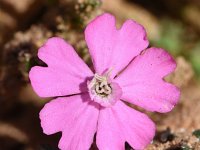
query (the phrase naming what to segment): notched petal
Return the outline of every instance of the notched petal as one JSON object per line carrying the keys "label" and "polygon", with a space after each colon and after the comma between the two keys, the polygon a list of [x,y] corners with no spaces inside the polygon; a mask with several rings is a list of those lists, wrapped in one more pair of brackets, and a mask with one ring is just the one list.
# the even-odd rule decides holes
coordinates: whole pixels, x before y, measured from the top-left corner
{"label": "notched petal", "polygon": [[63,150],[88,150],[92,144],[94,135],[97,129],[97,123],[99,112],[99,105],[98,105],[93,102],[88,99],[90,99],[88,95],[84,94],[85,95],[79,95],[68,97],[58,98],[46,104],[40,113],[41,125],[45,134],[53,134],[57,132],[62,132],[62,136],[59,142],[59,148]]}
{"label": "notched petal", "polygon": [[39,49],[38,53],[38,57],[45,62],[48,66],[49,67],[38,67],[40,66],[33,67],[29,73],[29,77],[34,90],[35,90],[38,95],[42,97],[52,97],[70,95],[80,93],[87,91],[86,79],[89,77],[93,76],[93,73],[78,55],[73,48],[73,47],[60,38],[54,37],[55,38],[51,38]]}
{"label": "notched petal", "polygon": [[147,47],[149,43],[147,39],[146,38],[146,32],[144,28],[142,26],[135,22],[131,20],[126,21],[119,30],[116,28],[115,19],[111,14],[106,13],[93,20],[86,28],[85,33],[85,37],[89,50],[91,56],[93,61],[94,66],[96,73],[101,74],[99,75],[103,74],[106,70],[112,69],[111,76],[111,78],[113,78],[122,70],[129,64],[129,62],[143,50]]}
{"label": "notched petal", "polygon": [[158,48],[149,48],[140,55],[136,57],[124,71],[115,79],[118,84],[122,87],[123,91],[122,99],[129,102],[144,108],[145,109],[150,111],[154,111],[163,113],[171,111],[172,109],[177,103],[180,97],[180,90],[175,86],[171,84],[164,81],[163,78],[167,75],[174,71],[176,67],[176,62],[169,53],[162,49]]}
{"label": "notched petal", "polygon": [[122,101],[118,101],[113,107],[109,108],[101,109],[100,111],[98,123],[97,137],[96,138],[97,145],[100,150],[121,150],[125,148],[125,142],[128,142],[133,148],[137,150],[141,150],[145,148],[152,140],[155,134],[155,126],[153,122],[144,114],[137,111],[125,105]]}

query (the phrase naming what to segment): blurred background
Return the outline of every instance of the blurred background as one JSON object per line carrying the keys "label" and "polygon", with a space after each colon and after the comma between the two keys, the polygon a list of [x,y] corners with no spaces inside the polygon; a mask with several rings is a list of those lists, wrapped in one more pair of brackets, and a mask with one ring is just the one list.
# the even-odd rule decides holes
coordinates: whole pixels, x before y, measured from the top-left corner
{"label": "blurred background", "polygon": [[[91,66],[91,61],[89,57],[88,52],[83,33],[84,29],[90,20],[94,19],[98,15],[104,12],[109,12],[115,15],[117,19],[117,25],[119,28],[126,19],[134,19],[146,28],[149,41],[151,46],[161,47],[169,51],[175,58],[178,64],[175,72],[166,78],[166,80],[175,84],[181,89],[181,99],[179,103],[172,112],[166,114],[152,113],[147,112],[157,125],[157,131],[155,139],[145,150],[200,150],[200,58],[200,0],[95,0],[22,0],[18,1],[14,0],[0,0],[0,150],[58,150],[57,145],[61,134],[59,133],[49,136],[43,134],[41,129],[38,115],[40,110],[49,99],[41,99],[32,90],[28,77],[28,73],[31,67],[37,65],[46,65],[37,58],[37,49],[50,37],[55,36],[59,36],[63,38],[73,45],[81,57]],[[97,146],[93,144],[90,150],[97,150]],[[126,143],[126,150],[133,149]]]}

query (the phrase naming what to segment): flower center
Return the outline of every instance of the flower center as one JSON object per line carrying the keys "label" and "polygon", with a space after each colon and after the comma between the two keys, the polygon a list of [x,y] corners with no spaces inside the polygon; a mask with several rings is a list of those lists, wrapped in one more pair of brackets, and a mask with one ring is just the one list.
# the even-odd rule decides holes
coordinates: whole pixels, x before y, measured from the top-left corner
{"label": "flower center", "polygon": [[107,78],[105,76],[101,76],[97,74],[96,73],[91,83],[91,87],[92,85],[95,90],[96,94],[102,97],[106,97],[110,95],[112,93],[112,89],[109,83],[108,82]]}
{"label": "flower center", "polygon": [[111,81],[109,77],[109,72],[108,72],[103,75],[100,75],[96,73],[91,81],[88,81],[88,88],[91,99],[92,100],[96,102],[97,102],[103,106],[107,107],[112,105],[121,97],[122,93],[121,89],[117,83]]}

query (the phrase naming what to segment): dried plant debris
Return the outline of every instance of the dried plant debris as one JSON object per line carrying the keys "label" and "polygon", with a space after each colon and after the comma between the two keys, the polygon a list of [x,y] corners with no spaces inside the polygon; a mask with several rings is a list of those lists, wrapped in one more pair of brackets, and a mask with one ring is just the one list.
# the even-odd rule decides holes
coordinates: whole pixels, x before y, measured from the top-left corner
{"label": "dried plant debris", "polygon": [[[163,131],[158,132],[152,144],[151,144],[145,149],[148,150],[199,150],[200,148],[200,143],[198,139],[199,138],[194,137],[190,131],[182,130],[174,132],[173,134],[173,138],[169,139],[171,140],[166,140],[168,136],[166,136],[172,134],[170,131],[169,127],[168,129],[167,129]],[[162,137],[161,136],[160,134],[165,134],[162,136],[166,137],[164,138],[164,142],[160,139],[158,139]]]}
{"label": "dried plant debris", "polygon": [[[101,7],[101,1],[99,0],[76,0],[72,1],[66,0],[59,0],[57,7],[52,7],[52,9],[45,14],[43,18],[44,22],[47,22],[48,26],[53,30],[56,32],[62,32],[67,30],[68,31],[72,30],[79,31],[79,32],[83,30],[88,23],[89,21],[102,12]],[[65,8],[67,7],[68,9]]]}
{"label": "dried plant debris", "polygon": [[18,1],[8,0],[1,0],[0,3],[0,46],[9,40],[13,35],[13,33],[17,30],[24,29],[28,27],[31,22],[35,22],[41,14],[43,11],[45,7],[45,1],[25,0]]}
{"label": "dried plant debris", "polygon": [[92,18],[94,17],[94,13],[96,17],[97,13],[98,13],[98,9],[101,5],[101,0],[78,0],[78,2],[75,6],[75,8],[77,16],[76,20],[77,22],[82,28],[86,26],[91,19]]}
{"label": "dried plant debris", "polygon": [[[3,64],[6,69],[7,74],[10,74],[10,70],[13,70],[14,67],[15,72],[17,72],[23,76],[26,81],[27,79],[27,74],[29,70],[33,64],[34,62],[33,58],[36,58],[37,51],[38,47],[42,45],[45,40],[53,34],[49,31],[43,26],[39,26],[41,25],[37,26],[32,26],[28,31],[24,32],[19,32],[15,33],[15,35],[13,39],[4,46],[4,57]],[[36,61],[39,59],[35,59]],[[9,67],[11,68],[9,69],[7,69]]]}
{"label": "dried plant debris", "polygon": [[0,112],[0,116],[7,116],[7,114],[10,114],[17,105],[18,101],[19,94],[22,86],[23,87],[29,81],[28,77],[28,73],[31,66],[38,65],[45,65],[36,57],[38,47],[41,46],[42,42],[52,35],[50,31],[49,31],[43,26],[32,26],[28,31],[24,32],[19,32],[15,33],[14,38],[6,44],[4,45],[3,52],[3,56],[1,72],[0,79],[1,84],[0,85],[0,103],[2,107]]}
{"label": "dried plant debris", "polygon": [[176,145],[173,145],[170,147],[165,150],[192,150],[190,147],[184,144],[180,144]]}

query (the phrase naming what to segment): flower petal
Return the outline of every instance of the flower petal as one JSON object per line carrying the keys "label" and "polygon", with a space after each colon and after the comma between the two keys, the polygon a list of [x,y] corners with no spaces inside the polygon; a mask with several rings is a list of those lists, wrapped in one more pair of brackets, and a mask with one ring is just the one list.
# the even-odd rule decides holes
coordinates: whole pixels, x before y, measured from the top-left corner
{"label": "flower petal", "polygon": [[97,145],[100,150],[124,150],[125,148],[125,141],[127,141],[134,149],[141,150],[145,148],[145,146],[151,142],[154,136],[155,132],[155,126],[153,122],[144,114],[137,111],[125,105],[122,101],[118,101],[113,107],[105,108],[100,110],[99,118],[98,123],[97,135],[96,139]]}
{"label": "flower petal", "polygon": [[112,78],[123,69],[127,66],[129,62],[143,50],[147,47],[149,42],[148,41],[147,42],[145,29],[143,27],[132,20],[127,20],[119,30],[117,30],[115,23],[115,17],[107,13],[104,14],[98,17],[87,26],[85,32],[85,38],[89,48],[90,55],[91,55],[94,66],[96,73],[101,74],[102,74],[108,70],[112,68],[111,77]]}
{"label": "flower petal", "polygon": [[87,90],[87,86],[86,82],[84,85],[84,83],[87,77],[92,76],[93,74],[86,64],[85,64],[77,54],[73,48],[73,47],[66,43],[63,39],[55,37],[54,38],[50,38],[46,43],[45,45],[40,48],[38,53],[38,57],[45,62],[48,66],[49,67],[41,67],[37,66],[32,68],[29,74],[30,79],[33,87],[37,94],[42,97],[46,97],[61,96],[74,94],[83,92]]}
{"label": "flower petal", "polygon": [[97,121],[99,113],[99,106],[95,104],[91,101],[89,101],[89,96],[85,94],[83,95],[79,95],[68,97],[62,98],[58,98],[46,104],[40,113],[41,125],[43,129],[43,132],[49,135],[57,132],[62,131],[62,135],[61,139],[59,143],[59,148],[63,150],[88,150],[93,142],[93,138],[97,128]]}
{"label": "flower petal", "polygon": [[123,90],[122,99],[139,106],[145,108],[146,110],[153,111],[161,112],[162,113],[171,111],[171,110],[178,101],[180,96],[180,92],[178,88],[171,84],[164,81],[163,78],[170,73],[175,70],[176,64],[172,57],[168,53],[162,49],[156,48],[151,48],[146,50],[143,54],[135,58],[127,68],[116,78],[116,83],[117,81]]}

